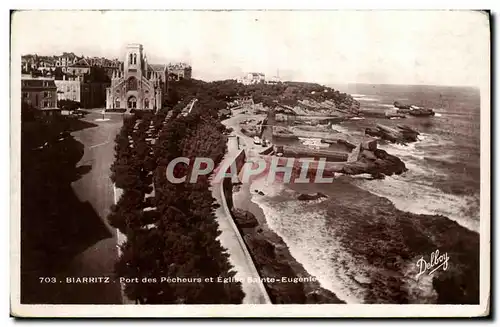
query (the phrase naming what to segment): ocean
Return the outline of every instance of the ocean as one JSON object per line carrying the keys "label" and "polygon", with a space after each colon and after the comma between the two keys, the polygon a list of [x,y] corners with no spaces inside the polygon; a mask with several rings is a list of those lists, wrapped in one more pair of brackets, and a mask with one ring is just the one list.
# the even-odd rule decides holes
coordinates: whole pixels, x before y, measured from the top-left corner
{"label": "ocean", "polygon": [[[349,120],[338,124],[337,129],[362,134],[366,127],[374,127],[377,122],[391,126],[403,123],[421,132],[419,141],[408,145],[397,145],[379,142],[379,147],[401,158],[409,170],[400,176],[390,176],[380,180],[373,180],[367,176],[338,176],[332,184],[267,184],[265,180],[255,180],[250,189],[263,191],[264,195],[252,194],[252,200],[263,209],[269,227],[283,238],[295,259],[326,288],[348,303],[479,303],[479,204],[480,180],[480,105],[479,90],[455,87],[354,84],[335,87],[341,91],[349,93],[361,103],[361,108],[370,109],[391,108],[394,101],[435,109],[435,117],[411,117],[395,120],[372,118]],[[430,257],[436,250],[449,256],[449,268],[419,274],[418,259],[430,261]],[[297,201],[298,194],[323,192],[329,198],[310,201]]]}

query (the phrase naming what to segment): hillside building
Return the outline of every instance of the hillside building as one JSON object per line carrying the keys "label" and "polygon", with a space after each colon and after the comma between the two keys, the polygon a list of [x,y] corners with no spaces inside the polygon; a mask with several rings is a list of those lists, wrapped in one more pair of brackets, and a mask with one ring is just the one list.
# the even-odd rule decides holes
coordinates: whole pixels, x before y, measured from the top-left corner
{"label": "hillside building", "polygon": [[53,80],[43,79],[22,79],[21,84],[21,91],[22,101],[26,103],[36,109],[40,110],[49,115],[60,111],[57,107],[57,88]]}

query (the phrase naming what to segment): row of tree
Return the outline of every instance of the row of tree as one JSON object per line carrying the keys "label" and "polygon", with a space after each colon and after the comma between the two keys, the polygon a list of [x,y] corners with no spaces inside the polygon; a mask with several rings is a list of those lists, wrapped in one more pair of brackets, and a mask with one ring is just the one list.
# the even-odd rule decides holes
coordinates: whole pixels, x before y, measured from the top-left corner
{"label": "row of tree", "polygon": [[[210,97],[203,88],[191,87],[187,93],[180,89],[181,95],[172,101],[171,118],[165,123],[166,111],[161,111],[155,115],[146,114],[139,118],[137,114],[124,120],[124,124],[116,140],[116,157],[112,169],[112,178],[117,186],[125,190],[109,217],[109,222],[127,235],[127,241],[122,247],[123,254],[116,266],[117,275],[129,278],[145,278],[177,277],[187,279],[174,283],[127,283],[125,291],[128,297],[140,303],[179,303],[194,304],[241,303],[244,295],[240,283],[217,283],[217,277],[230,278],[236,275],[228,260],[228,254],[217,239],[220,233],[214,212],[216,208],[210,189],[210,183],[207,176],[199,178],[197,183],[171,184],[166,178],[166,167],[171,160],[180,156],[192,158],[199,157],[210,157],[217,163],[221,161],[226,149],[225,128],[217,119],[217,110],[226,105]],[[155,133],[159,131],[155,147],[148,146],[146,130],[153,121]],[[178,115],[195,96],[199,99],[189,116]],[[188,175],[192,167],[177,165],[174,175]],[[145,199],[145,194],[152,191],[150,184],[154,180],[155,196]],[[129,147],[131,137],[134,147]],[[143,211],[148,207],[154,210]]]}

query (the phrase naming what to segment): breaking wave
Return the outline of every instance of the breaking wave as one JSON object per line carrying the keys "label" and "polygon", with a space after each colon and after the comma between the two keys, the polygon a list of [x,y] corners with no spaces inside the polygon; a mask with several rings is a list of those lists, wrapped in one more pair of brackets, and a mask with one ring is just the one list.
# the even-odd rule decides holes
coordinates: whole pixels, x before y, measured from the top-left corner
{"label": "breaking wave", "polygon": [[432,147],[443,148],[453,143],[450,141],[444,140],[435,135],[427,134],[421,134],[418,142],[407,144],[409,145],[393,144],[380,145],[380,147],[389,153],[397,156],[403,160],[409,171],[399,176],[387,177],[383,180],[355,180],[356,185],[376,195],[388,198],[400,210],[411,212],[417,214],[436,214],[443,215],[472,231],[479,232],[479,211],[476,217],[470,217],[472,205],[472,213],[476,209],[475,204],[479,200],[474,196],[465,196],[446,193],[433,185],[436,178],[447,179],[451,178],[446,169],[440,169],[426,163],[427,159],[454,164],[453,154],[439,152],[431,154],[426,150]]}
{"label": "breaking wave", "polygon": [[470,204],[475,201],[474,197],[448,194],[438,189],[428,185],[416,183],[415,181],[410,182],[405,180],[405,176],[390,176],[382,180],[358,180],[354,181],[355,185],[376,195],[387,198],[394,204],[397,209],[417,214],[442,215],[457,222],[462,226],[472,231],[479,232],[479,217],[473,219],[469,218]]}
{"label": "breaking wave", "polygon": [[359,282],[369,278],[362,270],[357,261],[352,258],[332,236],[326,227],[325,220],[327,215],[326,209],[319,205],[324,199],[312,201],[297,201],[293,195],[294,191],[286,189],[281,185],[269,185],[264,178],[252,182],[251,189],[263,190],[265,197],[253,193],[251,201],[259,205],[264,212],[267,223],[286,243],[292,255],[311,275],[315,276],[323,287],[333,292],[342,300],[348,303],[362,303],[366,291],[359,286]]}

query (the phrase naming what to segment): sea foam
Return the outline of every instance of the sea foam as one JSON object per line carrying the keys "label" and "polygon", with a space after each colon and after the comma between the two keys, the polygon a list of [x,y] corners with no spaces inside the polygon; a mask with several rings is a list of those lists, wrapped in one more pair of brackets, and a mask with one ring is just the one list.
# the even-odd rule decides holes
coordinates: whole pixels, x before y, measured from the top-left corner
{"label": "sea foam", "polygon": [[462,226],[472,231],[479,232],[479,216],[475,217],[469,217],[470,205],[474,200],[472,196],[462,196],[445,193],[438,189],[424,183],[410,182],[405,180],[405,176],[389,176],[382,180],[354,180],[354,183],[359,187],[376,195],[387,198],[394,204],[397,209],[417,214],[442,215],[458,223]]}
{"label": "sea foam", "polygon": [[275,200],[271,197],[286,193],[284,188],[274,184],[270,186],[263,178],[252,182],[251,189],[261,190],[266,196],[252,194],[251,201],[257,204],[263,210],[268,226],[285,241],[293,257],[313,276],[317,278],[321,286],[335,293],[338,298],[348,303],[362,303],[365,296],[365,291],[356,280],[364,280],[368,279],[368,274],[363,271],[363,267],[343,249],[340,243],[334,239],[332,233],[326,228],[325,221],[327,214],[325,209],[317,205],[325,199],[313,201],[299,201],[294,198]]}

